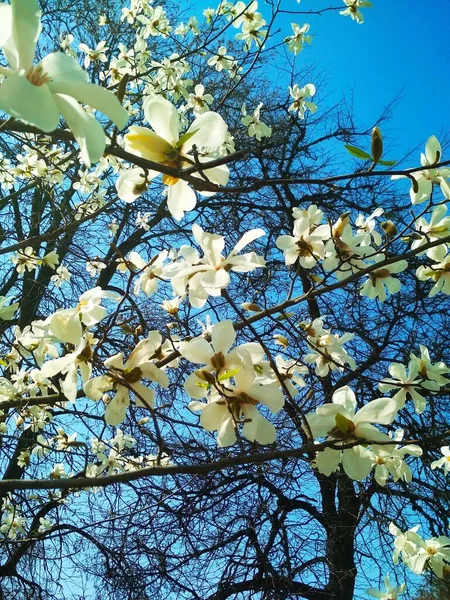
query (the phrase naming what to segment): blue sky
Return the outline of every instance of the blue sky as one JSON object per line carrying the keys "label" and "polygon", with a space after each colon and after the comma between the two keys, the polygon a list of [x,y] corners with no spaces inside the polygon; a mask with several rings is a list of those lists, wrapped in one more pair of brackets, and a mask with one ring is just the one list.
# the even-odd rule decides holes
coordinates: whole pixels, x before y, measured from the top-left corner
{"label": "blue sky", "polygon": [[[388,127],[388,141],[399,154],[391,158],[399,158],[405,152],[423,144],[432,133],[439,138],[450,131],[450,81],[448,74],[450,63],[450,52],[448,44],[448,25],[450,17],[450,0],[373,0],[373,8],[362,10],[366,21],[360,26],[349,18],[330,11],[321,15],[283,15],[285,29],[290,29],[290,22],[310,23],[314,42],[298,55],[299,66],[316,64],[319,72],[327,73],[326,95],[328,101],[336,100],[354,90],[355,110],[357,121],[370,127],[381,112],[396,96],[400,96]],[[304,0],[299,4],[294,0],[284,0],[282,7],[287,10],[316,10],[329,6],[339,6],[342,1],[326,2],[319,0]],[[264,10],[262,1],[259,6]]]}

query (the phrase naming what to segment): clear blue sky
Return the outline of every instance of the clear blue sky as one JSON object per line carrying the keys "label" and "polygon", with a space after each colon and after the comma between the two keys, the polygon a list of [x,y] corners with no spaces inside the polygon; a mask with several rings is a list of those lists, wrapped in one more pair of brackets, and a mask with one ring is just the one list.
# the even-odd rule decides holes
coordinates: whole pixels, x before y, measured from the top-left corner
{"label": "clear blue sky", "polygon": [[[373,8],[362,10],[366,21],[360,26],[349,18],[330,11],[321,15],[284,15],[283,19],[287,30],[292,20],[300,24],[310,22],[314,42],[298,55],[299,66],[313,64],[328,75],[326,88],[327,101],[336,101],[350,90],[354,92],[356,117],[358,122],[370,126],[381,112],[397,95],[401,95],[389,126],[389,141],[400,155],[418,145],[422,146],[429,135],[435,134],[439,139],[450,132],[450,51],[448,42],[450,15],[450,0],[373,0]],[[343,5],[342,1],[302,0],[299,5],[295,0],[284,0],[282,6],[286,10],[316,10],[326,7]],[[260,2],[261,11],[264,11],[264,3]]]}

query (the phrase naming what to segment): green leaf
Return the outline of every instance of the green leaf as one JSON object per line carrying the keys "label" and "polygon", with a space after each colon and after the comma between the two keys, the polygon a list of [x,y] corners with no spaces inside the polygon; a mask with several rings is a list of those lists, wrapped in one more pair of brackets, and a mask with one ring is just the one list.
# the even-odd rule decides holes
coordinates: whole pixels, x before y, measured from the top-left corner
{"label": "green leaf", "polygon": [[345,435],[349,435],[353,430],[354,429],[354,425],[352,421],[346,418],[346,417],[339,413],[335,414],[335,419],[336,425],[341,432]]}
{"label": "green leaf", "polygon": [[392,166],[396,165],[398,161],[392,160],[379,160],[378,163],[384,166]]}
{"label": "green leaf", "polygon": [[220,375],[219,374],[218,381],[221,382],[227,380],[231,378],[240,371],[240,368],[237,368],[237,369],[229,371],[226,372]]}
{"label": "green leaf", "polygon": [[365,160],[372,160],[371,156],[366,152],[359,148],[351,145],[345,145],[346,150],[352,155]]}
{"label": "green leaf", "polygon": [[197,129],[190,132],[187,132],[182,135],[176,145],[177,148],[179,148],[192,137],[196,132],[197,134],[198,129]]}

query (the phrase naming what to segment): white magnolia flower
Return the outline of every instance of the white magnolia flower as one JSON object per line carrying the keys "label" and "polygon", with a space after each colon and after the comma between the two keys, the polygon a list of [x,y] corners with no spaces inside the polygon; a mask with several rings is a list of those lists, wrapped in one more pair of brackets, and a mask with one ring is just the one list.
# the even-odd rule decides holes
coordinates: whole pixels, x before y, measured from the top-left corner
{"label": "white magnolia flower", "polygon": [[158,331],[152,331],[146,339],[140,341],[124,363],[123,358],[123,353],[119,353],[107,359],[104,363],[108,370],[107,374],[96,377],[88,381],[84,386],[84,390],[87,396],[94,400],[100,400],[107,391],[114,390],[114,397],[108,404],[105,411],[105,421],[112,426],[122,423],[125,418],[127,408],[130,403],[130,392],[136,396],[136,406],[152,409],[154,405],[154,390],[145,386],[140,380],[147,379],[156,382],[164,388],[168,387],[169,383],[166,373],[155,365],[151,360],[155,353],[161,346],[162,338]]}
{"label": "white magnolia flower", "polygon": [[313,38],[308,34],[310,27],[309,23],[302,26],[292,22],[291,26],[293,30],[293,35],[286,37],[284,40],[288,47],[288,49],[296,55],[300,53],[303,49],[304,44],[311,44]]}
{"label": "white magnolia flower", "polygon": [[53,314],[47,321],[49,332],[59,340],[78,345],[81,339],[83,331],[82,324],[87,327],[91,327],[103,319],[107,314],[107,309],[101,305],[102,299],[107,299],[111,301],[118,302],[121,296],[113,292],[103,291],[99,286],[83,293],[78,304],[75,308],[60,310]]}
{"label": "white magnolia flower", "polygon": [[215,55],[208,59],[207,64],[212,67],[215,67],[216,71],[220,72],[223,70],[230,71],[234,63],[234,58],[230,55],[227,54],[227,49],[224,45],[218,48],[218,49]]}
{"label": "white magnolia flower", "polygon": [[363,16],[359,9],[362,8],[368,8],[372,7],[372,2],[365,0],[342,0],[347,7],[347,8],[338,14],[345,16],[349,16],[359,24],[363,24],[364,20]]}
{"label": "white magnolia flower", "polygon": [[2,18],[0,26],[0,44],[11,68],[1,67],[0,72],[5,78],[0,87],[0,109],[14,117],[33,125],[45,132],[50,132],[57,129],[61,113],[80,146],[84,162],[88,165],[99,160],[104,151],[106,143],[103,128],[97,120],[80,106],[79,102],[88,104],[106,115],[122,130],[128,119],[128,114],[113,93],[103,88],[87,82],[88,74],[81,69],[76,60],[61,52],[49,54],[36,65],[33,65],[36,43],[41,32],[41,13],[36,0],[12,0],[11,6],[2,4]]}
{"label": "white magnolia flower", "polygon": [[[401,281],[391,275],[402,272],[409,266],[406,260],[401,260],[394,263],[389,264],[370,272],[366,281],[360,289],[360,294],[372,299],[378,299],[382,302],[386,300],[386,288],[391,295],[399,292],[401,288]],[[372,258],[376,262],[383,262],[385,258],[384,254],[379,254]]]}
{"label": "white magnolia flower", "polygon": [[[148,99],[144,102],[144,115],[154,131],[144,127],[132,126],[124,138],[127,151],[153,162],[179,169],[195,164],[195,160],[207,163],[212,157],[208,150],[224,145],[227,134],[227,126],[218,113],[208,111],[203,113],[195,119],[185,134],[180,137],[179,115],[175,106],[163,98],[159,96]],[[186,181],[163,174],[163,183],[168,185],[167,201],[169,210],[176,220],[182,220],[185,211],[192,211],[196,204],[196,194]],[[211,182],[221,185],[227,184],[229,173],[226,165],[203,170],[203,175]],[[131,184],[124,185],[125,174],[120,181],[127,194],[122,198],[128,201],[132,201],[129,190]],[[147,182],[159,173],[152,171],[147,173]],[[145,185],[136,180],[133,192],[137,196],[136,184]],[[121,198],[123,193],[118,181],[118,193]],[[193,153],[195,145],[196,151],[195,159]],[[212,195],[209,193],[200,192],[204,195]],[[208,149],[205,153],[204,148]]]}
{"label": "white magnolia flower", "polygon": [[408,373],[405,366],[400,363],[392,363],[389,367],[389,372],[393,379],[383,379],[378,386],[383,393],[393,390],[398,390],[393,397],[399,408],[403,408],[409,394],[414,403],[416,411],[419,414],[425,410],[426,404],[426,400],[424,396],[417,391],[432,393],[438,391],[441,386],[436,381],[430,380],[424,380],[419,373],[419,365],[418,361],[413,359],[408,364]]}
{"label": "white magnolia flower", "polygon": [[312,84],[307,84],[301,88],[296,84],[290,88],[290,94],[293,99],[293,103],[289,107],[288,111],[293,112],[297,111],[300,119],[305,119],[305,111],[308,110],[313,114],[317,111],[317,105],[309,100],[316,94],[316,87]]}
{"label": "white magnolia flower", "polygon": [[194,238],[205,254],[201,259],[196,249],[188,246],[183,246],[180,251],[184,259],[171,265],[164,269],[165,278],[170,279],[175,295],[184,296],[188,289],[190,305],[197,308],[204,306],[208,296],[220,296],[221,290],[226,288],[230,282],[230,271],[244,273],[252,271],[265,265],[265,259],[253,252],[240,255],[238,254],[246,245],[266,234],[262,229],[254,229],[246,232],[226,257],[221,254],[224,248],[225,242],[224,237],[206,232],[200,226],[195,224],[192,228]]}
{"label": "white magnolia flower", "polygon": [[254,111],[252,115],[248,115],[246,111],[245,102],[241,108],[241,113],[242,115],[241,122],[244,126],[248,128],[248,133],[249,137],[256,137],[257,141],[261,141],[262,137],[270,137],[272,134],[272,128],[268,126],[260,120],[260,110],[263,105],[261,102]]}
{"label": "white magnolia flower", "polygon": [[279,236],[276,241],[276,246],[283,251],[285,258],[286,265],[293,265],[298,258],[300,266],[306,269],[314,268],[318,262],[324,258],[325,250],[324,241],[330,238],[331,233],[329,225],[321,225],[317,226],[311,225],[309,218],[304,217],[295,220],[293,234],[292,236],[286,235]]}
{"label": "white magnolia flower", "polygon": [[139,272],[139,276],[134,286],[133,293],[138,296],[141,290],[147,297],[153,294],[157,291],[159,281],[163,274],[163,265],[169,253],[165,250],[148,261],[144,260],[137,252],[131,252],[126,261],[131,264],[134,270]]}
{"label": "white magnolia flower", "polygon": [[[370,455],[374,466],[374,477],[379,485],[385,486],[390,475],[394,481],[402,480],[408,482],[412,481],[412,473],[410,468],[404,459],[407,454],[416,457],[422,456],[423,452],[419,446],[411,444],[399,445],[394,448],[382,446],[372,446]],[[398,430],[392,439],[396,441],[401,441],[403,437],[403,430]]]}
{"label": "white magnolia flower", "polygon": [[[437,169],[432,167],[442,161],[442,149],[440,144],[435,136],[430,136],[426,142],[425,153],[421,153],[421,165],[428,168],[421,171],[412,172],[411,175],[415,181],[410,190],[410,195],[412,204],[419,204],[428,199],[431,195],[434,184],[439,185],[446,199],[450,199],[450,187],[449,183],[450,173],[450,168],[443,168]],[[391,179],[400,179],[406,177],[405,175],[394,175]]]}
{"label": "white magnolia flower", "polygon": [[[351,479],[362,480],[368,475],[373,465],[370,452],[363,444],[364,440],[375,442],[392,440],[389,436],[379,431],[372,423],[387,425],[392,423],[397,413],[398,409],[396,402],[387,398],[383,398],[371,401],[355,413],[357,404],[355,394],[347,385],[334,392],[331,403],[320,406],[314,413],[309,413],[306,417],[314,439],[326,437],[326,441],[334,441],[338,449],[328,448],[323,452],[317,452],[315,464],[319,471],[328,475],[337,469],[342,460],[344,470]],[[338,446],[360,441],[361,443],[350,448],[340,450]]]}
{"label": "white magnolia flower", "polygon": [[356,366],[355,362],[343,347],[346,342],[352,340],[354,336],[350,333],[346,333],[340,337],[338,334],[332,334],[328,331],[322,328],[323,322],[321,319],[315,319],[314,323],[309,325],[303,325],[307,334],[307,343],[312,351],[305,355],[303,359],[307,363],[315,363],[315,373],[320,377],[325,377],[331,371],[337,370],[342,371],[346,363],[353,370]]}
{"label": "white magnolia flower", "polygon": [[380,234],[375,228],[377,224],[375,218],[382,215],[384,212],[384,208],[377,208],[367,217],[361,214],[358,215],[355,222],[357,229],[357,234],[366,234],[362,245],[370,245],[372,241],[377,245],[381,245],[382,241],[382,238]]}
{"label": "white magnolia flower", "polygon": [[[414,241],[411,246],[411,249],[419,248],[423,245],[437,240],[447,236],[450,234],[450,217],[446,217],[447,210],[447,206],[442,204],[434,208],[429,224],[424,217],[419,217],[415,223],[415,233],[411,236]],[[426,252],[432,259],[434,247]]]}
{"label": "white magnolia flower", "polygon": [[443,468],[445,476],[450,472],[450,446],[445,446],[440,448],[441,452],[444,456],[442,458],[432,462],[430,467],[433,469],[439,468]]}
{"label": "white magnolia flower", "polygon": [[92,346],[96,344],[98,340],[94,338],[92,333],[87,332],[80,342],[78,346],[74,351],[63,356],[47,362],[42,367],[40,373],[42,377],[49,378],[61,373],[65,377],[61,384],[61,390],[68,400],[75,402],[77,396],[78,380],[78,372],[80,373],[81,379],[83,384],[87,382],[91,376],[92,372]]}
{"label": "white magnolia flower", "polygon": [[237,437],[236,433],[243,418],[242,434],[250,441],[255,441],[261,444],[272,444],[275,440],[275,427],[257,411],[256,406],[260,403],[268,407],[274,415],[284,406],[284,398],[279,388],[279,381],[263,385],[257,382],[253,363],[250,354],[245,350],[240,350],[240,364],[231,375],[224,379],[222,385],[219,378],[214,389],[209,396],[207,405],[198,401],[190,402],[189,409],[201,412],[200,423],[208,431],[218,431],[217,441],[219,446],[223,447],[231,445],[236,441]]}
{"label": "white magnolia flower", "polygon": [[420,281],[425,281],[429,279],[435,282],[429,293],[429,297],[432,297],[438,293],[441,292],[447,295],[450,295],[450,253],[447,254],[447,248],[444,244],[430,249],[427,252],[428,257],[437,262],[429,266],[419,266],[415,274]]}
{"label": "white magnolia flower", "polygon": [[367,589],[366,592],[367,593],[374,598],[376,598],[379,600],[397,600],[400,595],[403,595],[406,589],[406,585],[404,583],[397,587],[391,585],[389,575],[386,575],[384,579],[385,591],[381,591],[377,589],[371,588]]}
{"label": "white magnolia flower", "polygon": [[440,578],[444,579],[444,567],[450,563],[450,538],[445,536],[433,537],[424,541],[416,532],[408,532],[408,538],[415,546],[415,551],[413,555],[409,557],[406,564],[415,574],[422,574],[427,567],[431,568],[434,573]]}

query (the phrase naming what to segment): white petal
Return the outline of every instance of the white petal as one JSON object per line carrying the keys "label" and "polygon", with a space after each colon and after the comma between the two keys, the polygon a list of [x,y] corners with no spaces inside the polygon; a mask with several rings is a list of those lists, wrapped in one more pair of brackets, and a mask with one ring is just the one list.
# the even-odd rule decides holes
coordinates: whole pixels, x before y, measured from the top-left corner
{"label": "white petal", "polygon": [[344,386],[334,392],[332,399],[333,403],[341,405],[351,414],[355,411],[356,405],[356,398],[354,393],[349,386]]}
{"label": "white petal", "polygon": [[428,165],[432,165],[441,160],[442,155],[442,151],[441,146],[437,139],[434,135],[429,137],[426,143],[425,152],[426,157]]}
{"label": "white petal", "polygon": [[253,241],[261,237],[266,235],[265,231],[261,229],[254,229],[245,233],[233,249],[229,256],[232,256],[239,253],[242,249]]}
{"label": "white petal", "polygon": [[62,95],[55,95],[54,97],[61,112],[79,145],[83,160],[86,166],[90,167],[92,163],[96,163],[103,155],[106,145],[106,141],[105,134],[101,125],[93,116],[89,114],[71,97]]}
{"label": "white petal", "polygon": [[182,153],[185,154],[191,150],[195,144],[197,148],[206,147],[214,148],[220,146],[225,143],[227,135],[228,129],[227,125],[219,114],[212,111],[208,111],[197,117],[188,129],[187,133],[196,132],[182,145]]}
{"label": "white petal", "polygon": [[18,52],[18,69],[27,71],[32,65],[35,54],[35,46],[42,29],[40,20],[41,12],[36,0],[12,0],[12,13],[13,21],[12,36]]}
{"label": "white petal", "polygon": [[386,425],[392,423],[398,411],[398,406],[394,400],[386,398],[382,398],[370,402],[357,412],[353,420],[355,424],[365,421],[372,423],[377,423]]}
{"label": "white petal", "polygon": [[203,338],[197,338],[187,342],[182,343],[179,348],[179,351],[182,356],[191,362],[198,364],[208,364],[214,352],[210,344]]}
{"label": "white petal", "polygon": [[363,480],[370,472],[372,467],[372,463],[369,452],[361,446],[357,446],[343,451],[343,466],[346,473],[350,478],[359,481]]}
{"label": "white petal", "polygon": [[12,10],[10,5],[1,2],[0,7],[0,46],[3,46],[6,41],[11,37],[12,33]]}
{"label": "white petal", "polygon": [[228,409],[226,405],[214,402],[206,405],[203,409],[201,415],[200,420],[202,427],[209,431],[213,431],[219,429],[223,421],[228,418],[229,414]]}
{"label": "white petal", "polygon": [[117,97],[110,91],[97,85],[93,84],[76,81],[58,81],[50,82],[49,86],[54,93],[63,94],[71,97],[80,102],[88,105],[106,115],[119,129],[123,129],[128,121],[128,113],[121,105]]}
{"label": "white petal", "polygon": [[55,52],[46,56],[39,64],[47,76],[54,81],[62,81],[85,82],[89,81],[87,72],[83,70],[75,59],[70,57],[62,52]]}
{"label": "white petal", "polygon": [[173,146],[178,142],[179,136],[179,118],[177,110],[172,103],[160,96],[145,99],[143,106],[145,117],[155,132],[162,138],[168,142]]}
{"label": "white petal", "polygon": [[56,129],[59,122],[60,113],[56,100],[49,89],[48,85],[34,86],[27,80],[25,76],[14,73],[6,78],[0,86],[0,108],[10,115],[34,126],[45,132],[50,132]]}
{"label": "white petal", "polygon": [[167,203],[169,211],[176,220],[179,221],[184,217],[184,213],[192,210],[195,208],[197,201],[196,195],[193,189],[183,180],[179,179],[175,184],[169,185],[168,190]]}
{"label": "white petal", "polygon": [[160,163],[164,163],[167,159],[166,153],[174,149],[172,145],[148,128],[136,126],[129,127],[129,133],[124,136],[125,148],[127,151],[142,157],[150,161]]}
{"label": "white petal", "polygon": [[142,384],[138,382],[131,385],[133,390],[136,394],[136,406],[145,408],[149,409],[149,408],[153,409],[154,405],[154,397],[155,393],[153,389],[149,388]]}
{"label": "white petal", "polygon": [[221,352],[225,355],[227,354],[234,343],[236,337],[236,333],[234,329],[232,321],[227,320],[216,324],[213,328],[211,334],[212,344],[216,353]]}

